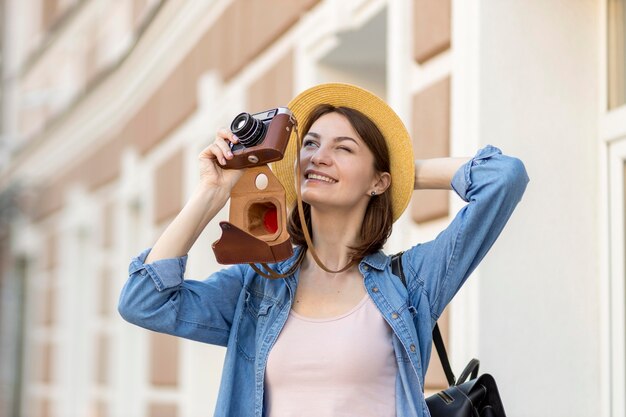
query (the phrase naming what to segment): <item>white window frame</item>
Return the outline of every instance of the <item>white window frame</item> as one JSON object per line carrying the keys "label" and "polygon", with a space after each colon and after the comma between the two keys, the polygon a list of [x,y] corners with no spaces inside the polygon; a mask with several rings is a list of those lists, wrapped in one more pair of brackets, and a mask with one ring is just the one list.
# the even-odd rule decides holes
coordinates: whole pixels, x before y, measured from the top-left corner
{"label": "white window frame", "polygon": [[607,0],[599,2],[599,68],[600,84],[598,102],[599,133],[598,137],[600,174],[599,179],[600,198],[599,205],[600,221],[601,227],[599,232],[600,252],[600,273],[601,281],[600,302],[601,310],[600,341],[601,355],[600,416],[614,417],[626,415],[626,348],[625,343],[626,335],[625,268],[626,258],[625,254],[626,248],[625,241],[626,231],[624,219],[626,212],[626,197],[624,167],[626,163],[626,105],[610,110],[607,109],[608,89],[608,46],[607,29],[608,15]]}

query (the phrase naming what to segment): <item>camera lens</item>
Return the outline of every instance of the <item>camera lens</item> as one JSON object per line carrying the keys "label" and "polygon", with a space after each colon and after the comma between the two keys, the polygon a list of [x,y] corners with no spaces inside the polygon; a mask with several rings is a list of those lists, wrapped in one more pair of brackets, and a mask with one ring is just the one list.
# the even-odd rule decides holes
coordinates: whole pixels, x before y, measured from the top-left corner
{"label": "camera lens", "polygon": [[239,139],[239,141],[243,146],[248,147],[254,146],[258,144],[264,136],[266,127],[263,122],[253,117],[248,113],[244,112],[235,117],[235,118],[231,124],[231,130]]}

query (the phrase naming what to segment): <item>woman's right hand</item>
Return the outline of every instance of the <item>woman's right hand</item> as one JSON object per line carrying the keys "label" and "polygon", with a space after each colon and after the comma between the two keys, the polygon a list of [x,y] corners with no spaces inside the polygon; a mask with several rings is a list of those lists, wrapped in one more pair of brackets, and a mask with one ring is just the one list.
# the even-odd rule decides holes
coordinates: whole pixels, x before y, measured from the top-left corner
{"label": "woman's right hand", "polygon": [[233,155],[230,149],[230,143],[238,143],[238,138],[229,130],[225,128],[221,128],[217,132],[215,141],[204,149],[198,156],[199,161],[200,177],[201,183],[207,186],[214,187],[228,187],[229,191],[243,175],[243,170],[239,169],[227,169],[221,168],[226,164],[226,160],[232,159]]}

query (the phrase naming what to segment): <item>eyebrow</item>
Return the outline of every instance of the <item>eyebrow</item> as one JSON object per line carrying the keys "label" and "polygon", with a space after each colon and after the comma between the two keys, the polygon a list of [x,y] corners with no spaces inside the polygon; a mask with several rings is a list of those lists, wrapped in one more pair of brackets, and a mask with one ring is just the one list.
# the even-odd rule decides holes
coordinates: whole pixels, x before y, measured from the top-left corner
{"label": "eyebrow", "polygon": [[[345,136],[339,136],[334,138],[334,142],[339,142],[348,140],[354,142],[357,146],[361,145],[353,138]],[[304,136],[311,136],[317,139],[320,139],[320,135],[318,133],[314,132],[309,132]]]}

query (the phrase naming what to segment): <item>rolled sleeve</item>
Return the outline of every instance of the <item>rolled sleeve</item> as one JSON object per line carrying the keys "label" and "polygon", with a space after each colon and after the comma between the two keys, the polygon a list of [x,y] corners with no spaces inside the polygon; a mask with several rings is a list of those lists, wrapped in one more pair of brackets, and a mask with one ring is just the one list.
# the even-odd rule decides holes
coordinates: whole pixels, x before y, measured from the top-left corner
{"label": "rolled sleeve", "polygon": [[157,290],[162,291],[165,289],[175,287],[183,283],[188,255],[177,257],[157,260],[149,264],[145,264],[146,259],[152,248],[148,248],[143,251],[137,256],[132,259],[129,265],[129,275],[143,271],[148,274],[153,281]]}
{"label": "rolled sleeve", "polygon": [[151,249],[146,249],[132,259],[129,265],[129,276],[120,293],[118,304],[118,312],[128,322],[150,330],[226,347],[240,296],[242,292],[245,267],[236,265],[216,271],[203,280],[184,279],[187,256],[159,260],[148,264],[144,263]]}
{"label": "rolled sleeve", "polygon": [[502,151],[496,147],[491,145],[487,145],[479,150],[478,151],[473,158],[458,169],[451,182],[451,187],[464,201],[469,202],[469,198],[467,193],[472,184],[471,174],[471,167],[482,164],[487,159],[497,154],[502,154]]}

